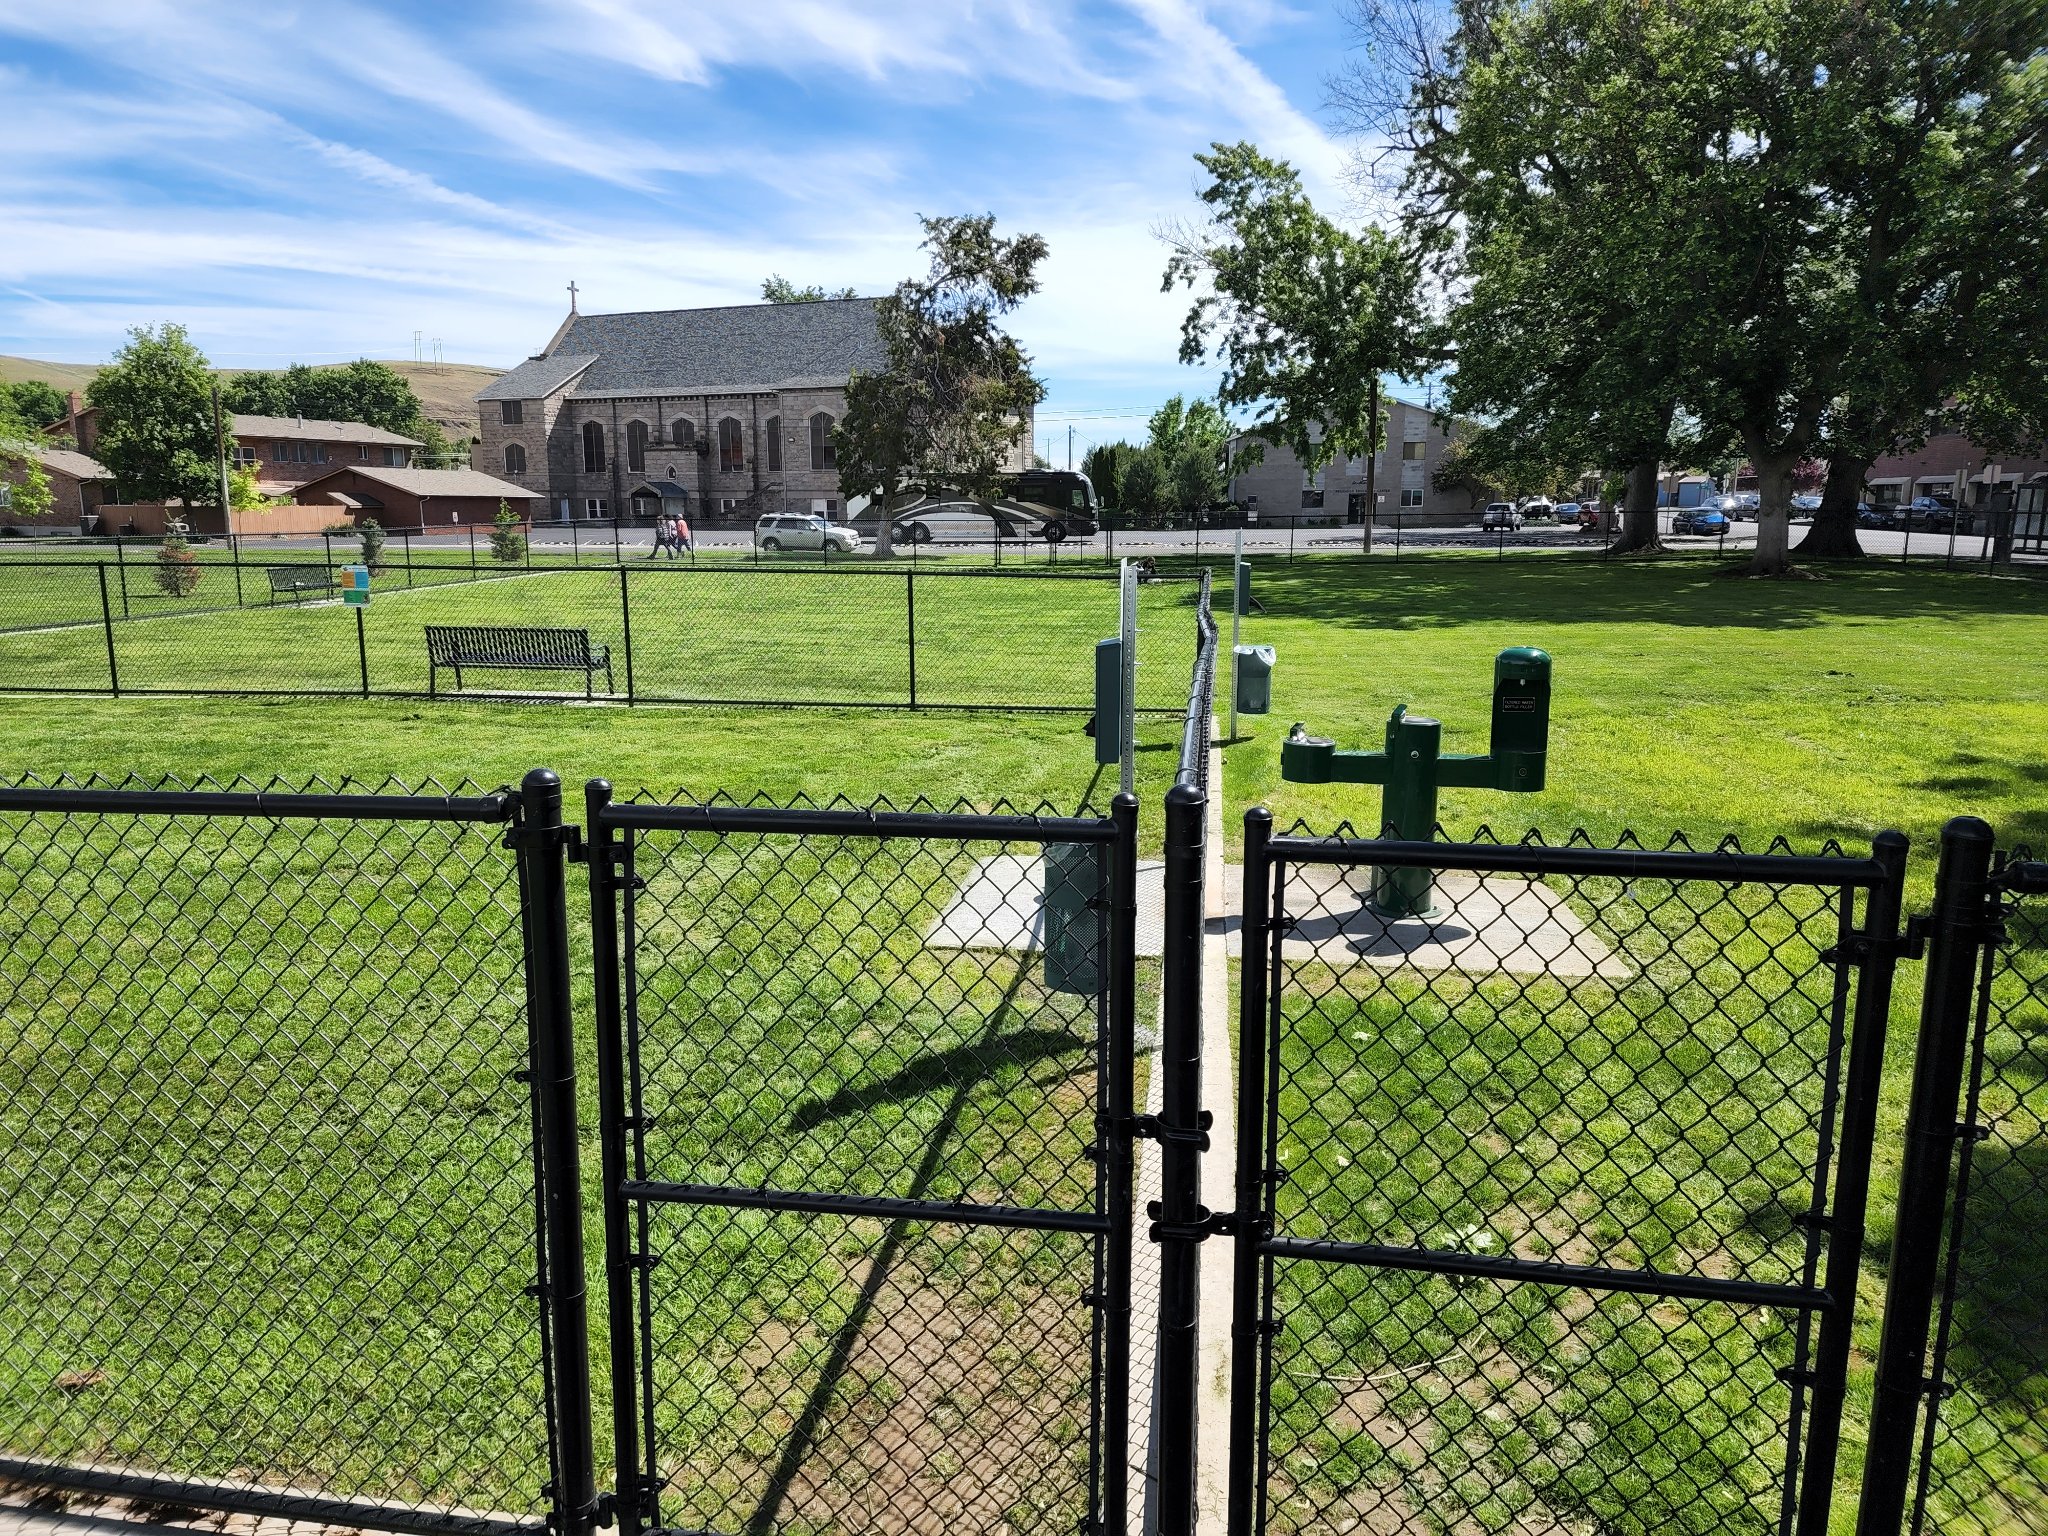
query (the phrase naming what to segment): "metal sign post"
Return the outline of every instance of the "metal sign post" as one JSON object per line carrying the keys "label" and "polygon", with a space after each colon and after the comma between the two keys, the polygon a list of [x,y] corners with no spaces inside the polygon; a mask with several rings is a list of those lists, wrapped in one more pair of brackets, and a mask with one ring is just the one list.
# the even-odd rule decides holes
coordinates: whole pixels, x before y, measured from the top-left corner
{"label": "metal sign post", "polygon": [[1137,625],[1137,590],[1136,567],[1127,558],[1120,565],[1120,633],[1121,641],[1123,740],[1120,762],[1120,787],[1122,794],[1134,793],[1135,759],[1135,704]]}
{"label": "metal sign post", "polygon": [[359,681],[361,695],[367,699],[370,693],[364,613],[370,600],[370,571],[368,565],[355,565],[342,568],[341,590],[344,603],[354,609],[358,643]]}
{"label": "metal sign post", "polygon": [[1238,699],[1237,658],[1240,640],[1243,603],[1238,595],[1244,590],[1243,573],[1243,529],[1236,530],[1233,557],[1232,586],[1231,678],[1229,719],[1227,739],[1234,741],[1237,734]]}

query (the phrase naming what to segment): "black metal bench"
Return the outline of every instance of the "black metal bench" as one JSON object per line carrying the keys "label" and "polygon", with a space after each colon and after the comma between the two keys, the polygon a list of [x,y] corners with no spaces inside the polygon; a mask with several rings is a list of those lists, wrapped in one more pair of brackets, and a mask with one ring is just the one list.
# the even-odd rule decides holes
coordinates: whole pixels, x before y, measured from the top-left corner
{"label": "black metal bench", "polygon": [[591,698],[595,670],[605,670],[608,693],[614,691],[609,646],[592,646],[587,629],[510,626],[425,626],[425,631],[430,669],[430,697],[437,692],[437,671],[444,666],[454,670],[457,690],[463,688],[463,668],[578,671],[585,675],[586,699]]}
{"label": "black metal bench", "polygon": [[266,572],[270,589],[270,601],[273,605],[279,593],[289,593],[296,604],[302,594],[308,592],[332,592],[336,585],[331,568],[323,564],[267,568]]}

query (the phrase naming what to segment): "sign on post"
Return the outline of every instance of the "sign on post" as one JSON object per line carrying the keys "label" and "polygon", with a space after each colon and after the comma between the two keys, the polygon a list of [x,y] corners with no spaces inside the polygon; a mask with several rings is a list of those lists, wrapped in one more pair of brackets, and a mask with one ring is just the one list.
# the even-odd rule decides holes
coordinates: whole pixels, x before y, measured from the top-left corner
{"label": "sign on post", "polygon": [[341,589],[344,602],[348,605],[356,607],[366,607],[370,600],[370,571],[366,565],[345,566],[342,571]]}

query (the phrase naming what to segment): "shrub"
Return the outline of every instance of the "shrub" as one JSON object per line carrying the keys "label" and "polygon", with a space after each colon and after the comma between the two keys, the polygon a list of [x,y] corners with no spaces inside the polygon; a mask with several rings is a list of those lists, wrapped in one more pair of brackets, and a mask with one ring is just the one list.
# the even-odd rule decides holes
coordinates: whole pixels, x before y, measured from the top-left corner
{"label": "shrub", "polygon": [[158,550],[154,579],[157,585],[167,596],[180,597],[188,595],[196,589],[202,573],[197,560],[189,548],[186,524],[182,518],[172,518],[167,525],[167,532]]}
{"label": "shrub", "polygon": [[494,522],[491,545],[494,558],[505,563],[517,563],[525,559],[529,542],[521,530],[522,526],[512,513],[507,502],[501,498]]}

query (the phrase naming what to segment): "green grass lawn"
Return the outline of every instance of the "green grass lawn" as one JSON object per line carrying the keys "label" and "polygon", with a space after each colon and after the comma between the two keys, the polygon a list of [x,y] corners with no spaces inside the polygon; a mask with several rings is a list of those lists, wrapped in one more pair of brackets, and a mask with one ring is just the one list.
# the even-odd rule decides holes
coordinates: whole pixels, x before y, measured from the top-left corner
{"label": "green grass lawn", "polygon": [[[2012,841],[2048,842],[2048,588],[1890,567],[1784,584],[1722,580],[1702,561],[1633,567],[1444,558],[1398,565],[1312,560],[1261,567],[1245,639],[1280,647],[1273,715],[1241,723],[1222,778],[1229,838],[1255,799],[1320,828],[1373,822],[1376,791],[1279,783],[1278,743],[1293,719],[1348,746],[1373,746],[1395,702],[1444,718],[1448,750],[1484,751],[1493,653],[1538,644],[1557,659],[1549,787],[1532,797],[1448,791],[1445,823],[1565,835],[1840,840],[1853,853],[1890,825],[1916,840],[1912,902],[1925,902],[1934,833],[1950,814],[1981,813]],[[1802,1250],[1783,1213],[1812,1141],[1812,1045],[1825,1008],[1809,970],[1824,922],[1766,910],[1705,916],[1591,883],[1558,894],[1632,966],[1630,978],[1535,984],[1305,974],[1288,1010],[1289,1220],[1340,1225],[1362,1210],[1404,1239],[1478,1227],[1585,1262],[1650,1258],[1780,1276]],[[971,851],[808,867],[785,846],[670,839],[650,873],[643,982],[652,1090],[682,1118],[649,1145],[660,1175],[1069,1198],[1085,1013],[1010,961],[904,948]],[[664,1469],[690,1473],[663,1514],[732,1529],[772,1506],[786,1530],[831,1531],[868,1518],[847,1482],[864,1475],[878,1504],[932,1508],[981,1484],[959,1452],[1012,1426],[1014,1465],[983,1504],[946,1513],[959,1528],[1030,1527],[1071,1511],[1077,1312],[1035,1300],[1071,1287],[1076,1244],[1018,1236],[965,1240],[862,1224],[665,1211],[656,1218],[657,1397]],[[1446,1529],[1520,1530],[1550,1514],[1615,1529],[1747,1529],[1766,1507],[1784,1321],[1710,1306],[1564,1300],[1538,1289],[1285,1272],[1279,1528],[1447,1510]],[[11,772],[506,781],[546,763],[571,784],[602,773],[625,790],[1100,805],[1107,799],[1075,717],[370,701],[0,697],[0,759]],[[8,1056],[0,1112],[29,1114],[61,1053],[91,1043],[75,1000],[165,1021],[180,1056],[127,1059],[156,1097],[115,1100],[119,1116],[174,1114],[180,1167],[203,1166],[254,1090],[289,1068],[311,1003],[263,1012],[259,972],[219,1009],[177,959],[178,934],[250,926],[206,861],[111,852],[47,875],[0,857],[15,932],[42,935],[74,899],[121,915],[62,968],[6,962],[32,1027]],[[890,677],[899,588],[885,577],[635,574],[636,687],[682,688],[711,673],[851,686]],[[210,1445],[273,1473],[522,1507],[529,1476],[506,1449],[525,1421],[478,1422],[476,1399],[525,1391],[494,1285],[445,1300],[489,1335],[440,1334],[442,1300],[370,1290],[350,1325],[373,1360],[383,1324],[428,1325],[432,1350],[464,1349],[463,1402],[365,1399],[362,1421],[429,1432],[449,1456],[416,1473],[387,1436],[361,1435],[351,1463],[301,1467],[255,1416],[225,1415]],[[362,1119],[356,1154],[400,1189],[474,1153],[513,1098],[461,1119],[451,1098],[503,1022],[462,991],[463,935],[428,926],[415,980],[392,949],[359,972],[407,998],[420,1068]],[[919,585],[919,638],[934,637],[930,687],[965,693],[1036,678],[1084,689],[1087,643],[1113,629],[1113,586],[1071,583]],[[2040,1288],[1999,1284],[1960,1320],[1971,1458],[1945,1451],[1944,1499],[1983,1509],[1987,1479],[2039,1486],[2047,1386],[1993,1344],[2041,1337]],[[124,681],[262,675],[281,687],[355,658],[352,615],[308,607],[117,624]],[[417,624],[549,613],[616,644],[616,574],[585,570],[378,596],[369,613],[372,675],[423,678]],[[1853,1493],[1918,986],[1909,966],[1894,1013],[1843,1483]],[[2018,954],[1992,1103],[2014,1148],[2040,1145],[2043,959],[2038,942]],[[265,1333],[168,1328],[148,1295],[107,1309],[108,1337],[165,1340],[151,1365],[203,1403]],[[0,1400],[80,1455],[174,1423],[172,1389],[126,1420],[94,1416],[94,1389],[52,1395],[52,1348],[32,1402]],[[0,636],[10,677],[90,680],[105,635],[85,629]],[[1187,671],[1185,590],[1147,589],[1148,702],[1171,702]],[[1157,719],[1140,731],[1144,843],[1154,849],[1176,729]],[[735,641],[759,592],[818,593],[778,610],[772,667]],[[86,1245],[153,1239],[145,1214],[94,1187],[108,1214]],[[324,1189],[236,1215],[318,1233]],[[2020,1269],[2048,1269],[2021,1202],[2000,1230]],[[313,863],[252,849],[245,867],[322,891]],[[256,1094],[279,1149],[316,1132]],[[349,1046],[324,1091],[337,1095],[363,1056]],[[310,920],[278,912],[272,951]],[[1988,1529],[2039,1530],[2025,1510]]]}
{"label": "green grass lawn", "polygon": [[[642,698],[824,703],[1087,707],[1092,695],[1094,643],[1118,629],[1115,582],[921,574],[912,579],[887,572],[828,573],[814,568],[706,569],[635,567],[630,571],[553,569],[495,574],[473,582],[464,569],[443,568],[409,586],[403,570],[386,570],[377,580],[359,644],[355,612],[333,601],[237,607],[219,569],[206,570],[192,593],[173,597],[131,572],[125,620],[117,613],[111,636],[121,688],[137,691],[359,692],[366,673],[371,692],[455,690],[452,674],[430,679],[424,640],[426,625],[514,625],[579,628],[611,652],[611,671],[596,674],[594,689]],[[97,569],[0,565],[0,668],[39,687],[108,688],[108,629],[101,619]],[[1139,702],[1146,709],[1179,708],[1194,647],[1188,583],[1145,587],[1140,602]],[[468,671],[467,689],[583,694],[582,674]]]}

